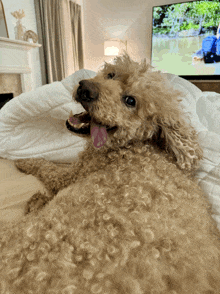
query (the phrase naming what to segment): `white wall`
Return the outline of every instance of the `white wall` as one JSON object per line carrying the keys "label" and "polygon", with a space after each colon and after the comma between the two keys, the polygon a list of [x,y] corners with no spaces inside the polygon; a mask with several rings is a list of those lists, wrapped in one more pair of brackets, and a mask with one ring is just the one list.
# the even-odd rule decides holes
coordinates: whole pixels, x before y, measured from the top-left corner
{"label": "white wall", "polygon": [[[84,64],[85,68],[97,71],[101,64],[105,61],[109,61],[112,57],[104,57],[104,40],[106,39],[118,37],[124,40],[124,36],[126,31],[134,22],[140,13],[139,12],[134,12],[135,1],[131,0],[110,0],[112,1],[105,0],[101,1],[93,0],[83,0],[84,8],[84,54],[85,60]],[[144,4],[145,0],[143,0],[142,7]],[[130,4],[126,5],[128,1]]]}
{"label": "white wall", "polygon": [[113,38],[117,33],[122,40],[127,40],[127,44],[128,52],[133,59],[140,60],[146,57],[149,61],[151,57],[151,46],[152,24],[152,7],[154,6],[182,2],[184,0],[109,0],[104,0],[100,1],[94,0],[83,0],[84,6],[84,40],[85,44],[84,48],[85,64],[85,68],[93,70],[97,70],[103,62],[109,60],[104,55],[104,38]]}
{"label": "white wall", "polygon": [[[14,27],[16,24],[16,20],[11,14],[11,13],[20,9],[22,10],[23,9],[25,13],[25,17],[22,20],[23,25],[25,26],[26,30],[31,30],[37,33],[36,17],[35,15],[34,0],[2,0],[4,7],[7,25],[10,39],[15,39]],[[31,49],[31,58],[33,66],[33,84],[34,82],[33,88],[37,87],[42,86],[41,72],[39,54],[39,50],[41,50],[42,49],[34,48],[36,49]]]}

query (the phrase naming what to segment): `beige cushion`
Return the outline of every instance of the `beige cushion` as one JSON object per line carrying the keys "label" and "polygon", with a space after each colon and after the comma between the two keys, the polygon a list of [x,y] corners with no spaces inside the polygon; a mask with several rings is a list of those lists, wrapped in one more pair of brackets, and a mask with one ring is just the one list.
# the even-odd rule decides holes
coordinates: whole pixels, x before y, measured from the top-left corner
{"label": "beige cushion", "polygon": [[31,175],[26,175],[17,170],[12,160],[0,159],[0,226],[4,225],[8,222],[20,219],[24,214],[25,205],[28,199],[34,194],[38,191],[44,193],[44,192],[48,195],[47,191],[41,182],[35,177]]}

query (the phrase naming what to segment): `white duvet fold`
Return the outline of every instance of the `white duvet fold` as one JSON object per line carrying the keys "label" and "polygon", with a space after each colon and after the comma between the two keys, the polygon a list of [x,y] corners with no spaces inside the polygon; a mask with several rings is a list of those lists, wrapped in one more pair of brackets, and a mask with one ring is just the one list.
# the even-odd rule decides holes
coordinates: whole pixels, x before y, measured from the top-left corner
{"label": "white duvet fold", "polygon": [[0,157],[11,159],[34,157],[39,157],[58,162],[71,162],[79,151],[83,150],[85,144],[85,140],[79,137],[74,135],[67,130],[65,126],[65,122],[69,115],[70,111],[77,113],[83,111],[82,105],[75,103],[72,99],[72,92],[74,87],[82,79],[93,77],[97,74],[88,70],[80,70],[61,82],[56,82],[46,85],[28,93],[24,93],[8,102],[0,111]]}

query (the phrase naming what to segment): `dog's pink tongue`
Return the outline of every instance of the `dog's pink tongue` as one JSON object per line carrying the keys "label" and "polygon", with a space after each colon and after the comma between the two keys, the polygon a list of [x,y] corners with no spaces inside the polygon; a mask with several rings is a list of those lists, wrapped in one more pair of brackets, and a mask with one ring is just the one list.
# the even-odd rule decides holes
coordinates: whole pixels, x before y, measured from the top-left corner
{"label": "dog's pink tongue", "polygon": [[91,130],[90,130],[92,141],[93,139],[93,143],[96,148],[99,148],[103,146],[107,140],[107,131],[105,126],[100,126],[96,124],[95,124],[91,126]]}
{"label": "dog's pink tongue", "polygon": [[79,124],[80,122],[78,118],[71,116],[73,117],[69,117],[69,121],[73,124]]}

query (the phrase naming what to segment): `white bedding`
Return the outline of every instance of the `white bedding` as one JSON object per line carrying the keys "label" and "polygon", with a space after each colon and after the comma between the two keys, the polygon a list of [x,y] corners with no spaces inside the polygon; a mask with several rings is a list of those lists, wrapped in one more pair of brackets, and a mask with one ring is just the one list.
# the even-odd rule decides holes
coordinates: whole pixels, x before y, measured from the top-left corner
{"label": "white bedding", "polygon": [[93,77],[97,74],[88,70],[80,70],[61,82],[57,82],[38,88],[34,91],[24,93],[8,102],[0,111],[0,157],[14,160],[20,158],[40,157],[59,162],[71,162],[76,155],[84,148],[84,139],[74,135],[67,130],[65,126],[65,121],[68,117],[71,110],[75,113],[83,111],[82,105],[75,103],[72,99],[72,94],[73,88],[80,80]]}
{"label": "white bedding", "polygon": [[[65,122],[68,117],[71,110],[75,113],[83,112],[83,108],[72,100],[72,92],[74,87],[82,79],[94,77],[97,73],[87,70],[80,70],[61,82],[56,82],[39,88],[34,91],[23,94],[13,99],[4,106],[0,111],[0,157],[10,159],[38,157],[57,162],[68,163],[72,161],[84,147],[85,143],[84,139],[74,135],[67,130],[65,126]],[[189,114],[191,122],[198,132],[201,145],[204,151],[204,158],[197,173],[199,183],[207,194],[212,205],[213,209],[213,216],[217,221],[220,230],[220,94],[212,92],[203,92],[190,82],[171,74],[166,74],[168,79],[174,87],[182,91],[183,105],[185,112]]]}

